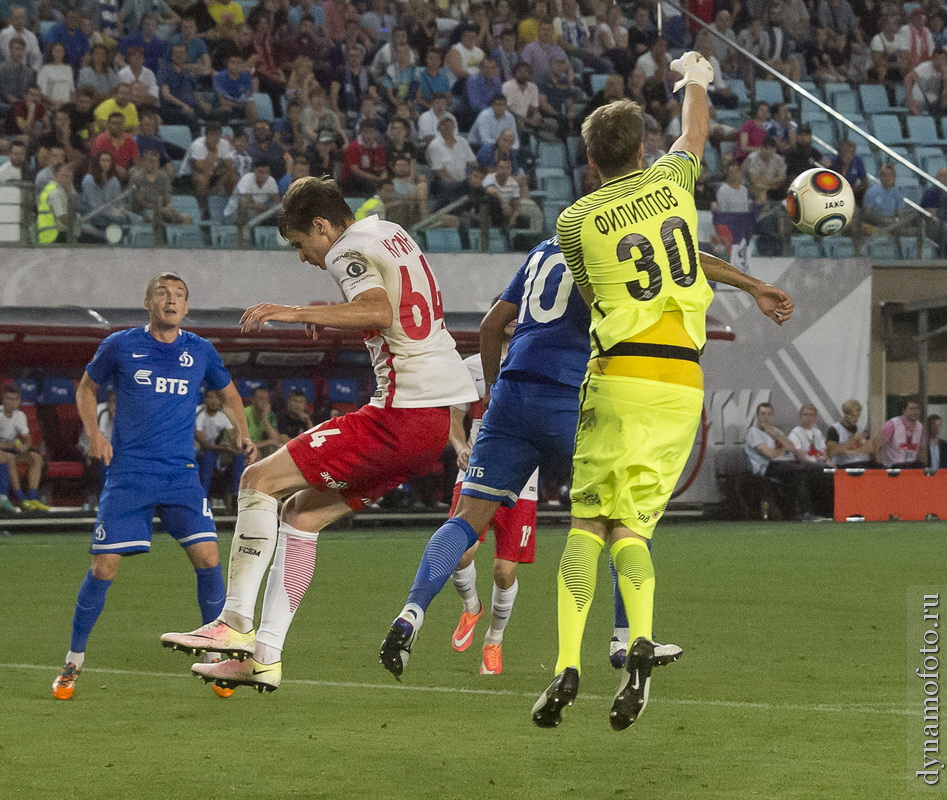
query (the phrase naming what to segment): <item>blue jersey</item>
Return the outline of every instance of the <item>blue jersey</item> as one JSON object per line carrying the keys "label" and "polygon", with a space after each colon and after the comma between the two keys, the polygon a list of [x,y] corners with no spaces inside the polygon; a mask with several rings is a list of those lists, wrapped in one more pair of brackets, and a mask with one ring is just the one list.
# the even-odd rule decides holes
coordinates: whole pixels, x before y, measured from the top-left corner
{"label": "blue jersey", "polygon": [[558,242],[558,237],[553,237],[534,248],[500,298],[519,307],[516,327],[500,372],[501,377],[514,378],[518,375],[578,388],[584,379],[590,354],[590,311],[575,285]]}
{"label": "blue jersey", "polygon": [[111,441],[114,456],[109,469],[109,473],[136,472],[164,474],[185,468],[195,468],[194,432],[200,385],[205,380],[210,389],[222,389],[230,383],[231,377],[214,347],[206,339],[182,330],[174,343],[159,342],[143,327],[113,333],[103,341],[86,369],[88,376],[97,384],[112,384],[116,393],[116,413]]}

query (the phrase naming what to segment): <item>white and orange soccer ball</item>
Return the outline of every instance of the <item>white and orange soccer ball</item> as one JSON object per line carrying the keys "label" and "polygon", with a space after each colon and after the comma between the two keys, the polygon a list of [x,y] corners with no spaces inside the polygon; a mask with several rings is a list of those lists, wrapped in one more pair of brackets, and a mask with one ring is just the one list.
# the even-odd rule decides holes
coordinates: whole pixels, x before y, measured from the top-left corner
{"label": "white and orange soccer ball", "polygon": [[786,206],[791,220],[801,232],[814,236],[828,236],[839,233],[850,223],[856,207],[854,194],[850,184],[843,176],[829,169],[818,167],[802,172],[789,186],[786,201]]}

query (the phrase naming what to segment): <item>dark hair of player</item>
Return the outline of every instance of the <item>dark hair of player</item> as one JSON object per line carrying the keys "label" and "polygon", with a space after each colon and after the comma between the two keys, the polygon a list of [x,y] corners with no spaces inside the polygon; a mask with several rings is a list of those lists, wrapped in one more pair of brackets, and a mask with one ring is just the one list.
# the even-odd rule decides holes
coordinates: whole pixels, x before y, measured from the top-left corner
{"label": "dark hair of player", "polygon": [[291,231],[304,233],[309,231],[315,218],[323,218],[335,227],[344,229],[354,221],[354,215],[335,181],[328,178],[305,177],[294,181],[285,194],[279,220],[279,231],[286,238]]}
{"label": "dark hair of player", "polygon": [[151,280],[146,288],[145,299],[145,305],[149,303],[152,294],[155,290],[160,282],[165,281],[173,281],[181,283],[185,289],[185,300],[189,295],[189,290],[185,281],[178,274],[171,272],[163,272]]}
{"label": "dark hair of player", "polygon": [[639,166],[639,154],[642,142],[643,130],[643,116],[641,108],[638,104],[629,100],[620,100],[596,109],[583,123],[581,132],[588,151],[588,156],[593,160],[604,180],[619,176],[631,171]]}
{"label": "dark hair of player", "polygon": [[919,394],[914,394],[904,397],[904,409],[913,404],[922,407],[923,405],[923,400]]}

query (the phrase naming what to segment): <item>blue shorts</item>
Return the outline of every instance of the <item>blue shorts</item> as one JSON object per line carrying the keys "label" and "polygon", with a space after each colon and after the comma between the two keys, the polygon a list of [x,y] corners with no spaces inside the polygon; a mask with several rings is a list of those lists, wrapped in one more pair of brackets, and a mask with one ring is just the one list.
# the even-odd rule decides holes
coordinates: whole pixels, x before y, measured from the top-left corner
{"label": "blue shorts", "polygon": [[566,475],[570,472],[579,410],[579,389],[563,385],[502,378],[492,387],[491,400],[475,443],[462,486],[461,494],[488,500],[499,501],[504,507],[513,507],[531,474],[540,464]]}
{"label": "blue shorts", "polygon": [[151,543],[153,517],[156,512],[165,528],[184,548],[200,542],[217,540],[215,523],[197,469],[185,469],[170,475],[131,473],[107,474],[101,496],[90,552],[123,554],[149,552]]}

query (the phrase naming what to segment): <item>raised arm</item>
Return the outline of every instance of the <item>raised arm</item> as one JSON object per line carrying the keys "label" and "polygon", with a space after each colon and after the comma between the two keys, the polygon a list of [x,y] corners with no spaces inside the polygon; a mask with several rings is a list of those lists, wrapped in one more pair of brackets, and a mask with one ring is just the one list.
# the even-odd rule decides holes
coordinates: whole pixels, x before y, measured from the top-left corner
{"label": "raised arm", "polygon": [[714,80],[714,71],[709,61],[692,50],[670,64],[671,70],[683,76],[675,84],[673,88],[677,91],[684,87],[684,99],[682,107],[682,134],[672,146],[672,151],[684,150],[702,157],[709,132],[709,102],[707,94],[707,86]]}

